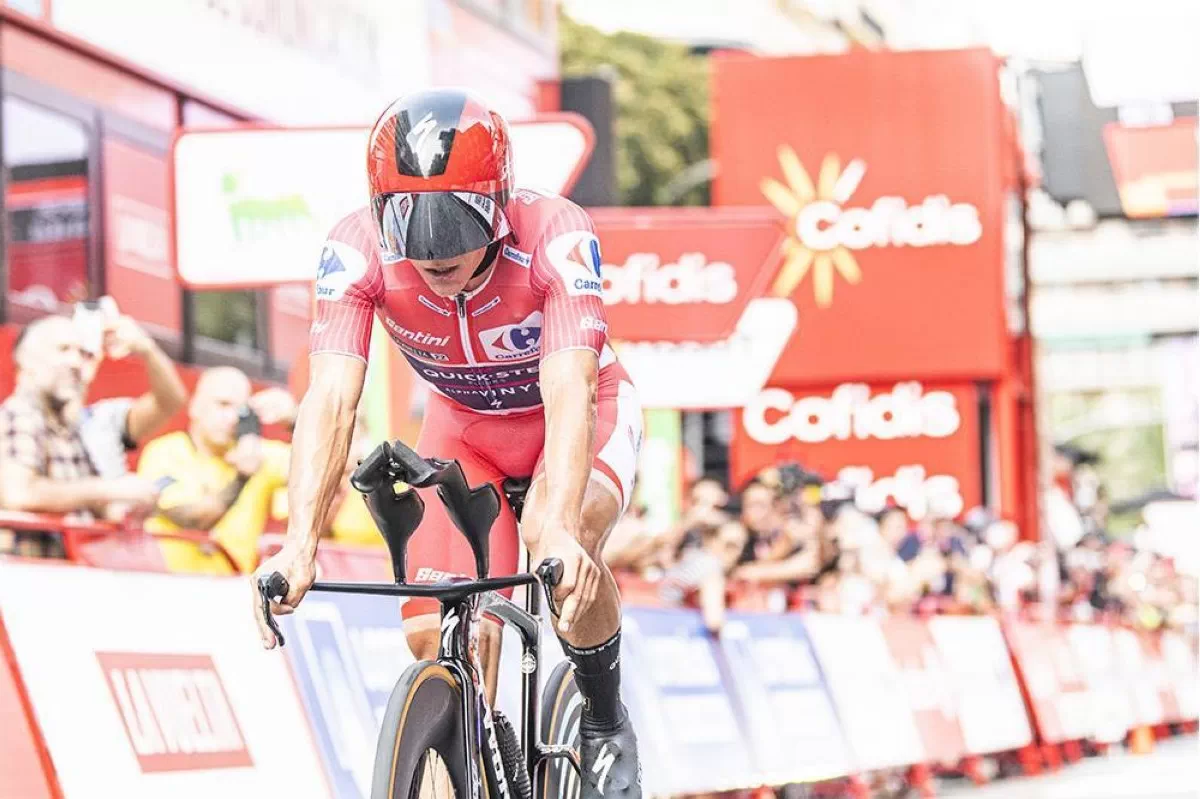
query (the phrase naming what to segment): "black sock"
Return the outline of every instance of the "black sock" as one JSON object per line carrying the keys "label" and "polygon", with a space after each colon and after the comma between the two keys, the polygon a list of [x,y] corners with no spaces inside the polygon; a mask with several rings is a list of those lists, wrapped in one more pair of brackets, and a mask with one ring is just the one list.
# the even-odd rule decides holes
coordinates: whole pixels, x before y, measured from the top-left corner
{"label": "black sock", "polygon": [[624,720],[624,712],[620,700],[620,650],[620,629],[609,640],[595,647],[580,650],[562,640],[564,651],[575,667],[575,681],[585,702],[580,724],[590,731],[604,733],[614,731]]}

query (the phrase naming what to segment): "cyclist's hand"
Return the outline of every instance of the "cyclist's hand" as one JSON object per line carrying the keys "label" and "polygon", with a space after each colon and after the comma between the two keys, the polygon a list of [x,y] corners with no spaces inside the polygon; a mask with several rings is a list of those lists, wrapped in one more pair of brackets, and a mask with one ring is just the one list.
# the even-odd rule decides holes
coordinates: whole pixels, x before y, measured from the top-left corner
{"label": "cyclist's hand", "polygon": [[269,606],[273,615],[287,615],[294,611],[315,580],[316,574],[315,558],[285,545],[279,552],[262,562],[251,578],[254,617],[259,630],[264,649],[270,650],[276,646],[276,639],[262,615],[262,600],[258,585],[258,578],[277,571],[286,578],[289,587],[287,596],[281,601],[272,601]]}
{"label": "cyclist's hand", "polygon": [[600,570],[577,540],[567,532],[559,531],[547,544],[542,553],[542,558],[557,558],[563,562],[563,575],[553,593],[559,610],[558,631],[564,634],[569,632],[577,619],[584,616],[596,597],[600,583]]}

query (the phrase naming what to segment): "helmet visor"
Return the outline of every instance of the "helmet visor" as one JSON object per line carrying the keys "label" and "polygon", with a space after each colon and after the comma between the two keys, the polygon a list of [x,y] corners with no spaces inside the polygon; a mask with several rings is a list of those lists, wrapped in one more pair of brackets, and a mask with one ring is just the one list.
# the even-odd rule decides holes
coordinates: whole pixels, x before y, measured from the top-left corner
{"label": "helmet visor", "polygon": [[394,261],[404,259],[431,260],[452,259],[474,250],[484,248],[508,234],[509,226],[501,206],[491,198],[482,194],[463,192],[428,192],[424,193],[395,193],[376,198],[375,212],[385,259]]}

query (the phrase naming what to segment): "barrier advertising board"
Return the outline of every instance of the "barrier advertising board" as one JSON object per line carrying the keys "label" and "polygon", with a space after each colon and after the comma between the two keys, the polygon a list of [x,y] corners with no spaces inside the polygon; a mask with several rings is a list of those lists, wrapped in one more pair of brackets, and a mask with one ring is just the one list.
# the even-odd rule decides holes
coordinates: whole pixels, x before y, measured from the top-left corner
{"label": "barrier advertising board", "polygon": [[321,753],[324,766],[338,798],[369,797],[377,737],[392,688],[413,659],[404,636],[398,602],[393,598],[347,594],[309,594],[294,615],[284,617],[285,651],[289,656]]}
{"label": "barrier advertising board", "polygon": [[746,735],[740,726],[715,643],[704,627],[699,612],[628,607],[624,616],[622,639],[622,668],[623,692],[639,734],[639,752],[643,763],[655,765],[644,770],[646,794],[697,793],[749,787],[754,778],[754,767]]}
{"label": "barrier advertising board", "polygon": [[952,687],[967,751],[973,755],[1019,749],[1032,741],[1032,734],[1016,674],[1013,670],[1008,650],[997,620],[991,617],[966,617],[938,616],[929,621],[929,630],[947,671],[948,681]]}
{"label": "barrier advertising board", "polygon": [[1166,713],[1156,684],[1151,677],[1151,666],[1146,657],[1137,633],[1129,629],[1117,628],[1112,631],[1113,641],[1118,671],[1127,686],[1133,705],[1136,723],[1146,725],[1156,725],[1164,722]]}
{"label": "barrier advertising board", "polygon": [[1200,712],[1200,674],[1197,667],[1196,645],[1194,639],[1189,639],[1177,632],[1171,631],[1163,634],[1161,641],[1164,661],[1170,674],[1176,699],[1183,719],[1196,719]]}
{"label": "barrier advertising board", "polygon": [[873,619],[822,614],[804,614],[803,620],[837,709],[858,771],[909,765],[927,760],[912,710],[909,706],[901,674],[890,654],[878,621]]}
{"label": "barrier advertising board", "polygon": [[128,797],[185,799],[189,797],[286,795],[295,799],[325,799],[331,795],[283,653],[262,651],[243,580],[108,571],[53,565],[0,563],[0,607],[10,643],[64,795],[74,799]]}
{"label": "barrier advertising board", "polygon": [[730,671],[730,684],[743,714],[749,743],[764,785],[822,781],[851,773],[850,753],[835,708],[800,615],[729,613],[720,635],[720,647]]}
{"label": "barrier advertising board", "polygon": [[914,618],[898,616],[887,619],[882,628],[891,656],[900,672],[904,692],[914,716],[928,758],[934,762],[950,764],[956,763],[965,753],[965,745],[952,686],[948,679],[948,671],[924,621]]}
{"label": "barrier advertising board", "polygon": [[1055,743],[1087,738],[1094,728],[1090,692],[1063,629],[1054,625],[1014,622],[1005,627],[1006,636],[1031,700],[1034,719],[1041,741]]}
{"label": "barrier advertising board", "polygon": [[1111,631],[1102,626],[1090,624],[1073,624],[1068,626],[1066,634],[1076,660],[1084,674],[1092,698],[1093,726],[1091,737],[1102,742],[1119,742],[1134,724],[1135,716],[1131,698],[1118,669]]}

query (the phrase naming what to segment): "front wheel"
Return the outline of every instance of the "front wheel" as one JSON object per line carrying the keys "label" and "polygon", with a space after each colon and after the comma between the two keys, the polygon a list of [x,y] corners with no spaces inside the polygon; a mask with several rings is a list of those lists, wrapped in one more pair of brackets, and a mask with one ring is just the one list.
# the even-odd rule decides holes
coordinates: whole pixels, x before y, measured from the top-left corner
{"label": "front wheel", "polygon": [[462,714],[463,698],[461,689],[448,669],[434,661],[420,661],[408,666],[390,695],[380,734],[374,766],[371,799],[452,799],[470,796],[465,770],[466,758]]}
{"label": "front wheel", "polygon": [[[548,745],[568,745],[578,753],[580,745],[580,723],[583,706],[583,699],[574,680],[573,666],[569,660],[562,660],[551,672],[542,695],[541,710],[541,737]],[[544,766],[538,769],[538,778],[535,784],[534,799],[578,799],[580,788],[578,776],[571,764],[564,758],[556,758],[545,762]]]}

